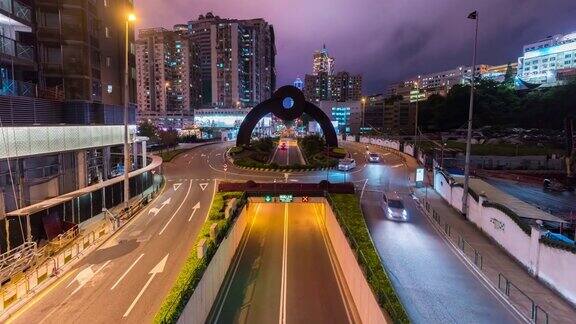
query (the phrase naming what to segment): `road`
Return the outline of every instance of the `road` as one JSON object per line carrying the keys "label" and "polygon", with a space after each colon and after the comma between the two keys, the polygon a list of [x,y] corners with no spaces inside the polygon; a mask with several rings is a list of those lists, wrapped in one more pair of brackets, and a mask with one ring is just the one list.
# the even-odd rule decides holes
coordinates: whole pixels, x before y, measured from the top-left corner
{"label": "road", "polygon": [[9,321],[16,323],[104,323],[118,322],[135,323],[151,322],[164,297],[170,289],[181,267],[208,212],[214,190],[214,180],[199,167],[206,162],[205,156],[213,149],[209,146],[197,148],[164,165],[164,174],[167,180],[165,189],[157,199],[138,216],[101,247],[86,257],[70,271],[65,274],[54,284],[38,295],[12,316]]}
{"label": "road", "polygon": [[[364,164],[364,169],[353,177],[369,180],[361,183],[364,190],[362,196],[362,208],[374,242],[393,283],[411,318],[414,323],[517,323],[518,319],[484,286],[451,249],[418,208],[411,196],[408,178],[414,179],[414,170],[410,170],[398,157],[374,146],[370,146],[370,150],[380,153],[383,159],[381,164]],[[409,221],[404,223],[386,220],[380,203],[384,191],[397,193],[402,199],[409,216]],[[366,150],[364,145],[346,143],[345,147],[355,156],[360,156]],[[357,162],[363,163],[361,159],[356,158]]]}
{"label": "road", "polygon": [[[345,147],[358,164],[357,168],[349,172],[329,171],[302,173],[290,173],[288,182],[316,182],[325,179],[335,182],[349,181],[354,183],[360,194],[362,206],[368,226],[377,249],[396,289],[413,323],[516,323],[520,321],[513,312],[498,299],[460,258],[421,212],[410,195],[409,177],[414,180],[414,169],[405,165],[400,157],[370,144],[369,149],[379,153],[382,159],[380,163],[365,163],[366,148],[364,144],[342,142],[341,146]],[[411,219],[406,223],[398,223],[384,219],[380,206],[381,196],[384,191],[394,191],[402,198]],[[249,172],[232,167],[228,173],[236,179],[251,179],[255,181],[284,181],[283,174],[253,171]],[[210,167],[216,172],[226,162],[218,157],[210,158]]]}
{"label": "road", "polygon": [[[281,166],[286,166],[296,164],[304,164],[304,161],[298,145],[297,141],[292,139],[281,139],[273,154],[271,161],[273,163],[275,163]],[[281,149],[279,143],[286,142],[286,149]]]}
{"label": "road", "polygon": [[323,205],[316,203],[253,203],[250,207],[255,213],[233,264],[222,287],[218,300],[207,323],[350,323],[352,316],[347,314],[352,312],[347,309],[341,289],[347,289],[333,269],[338,267],[323,224],[322,215]]}
{"label": "road", "polygon": [[517,198],[559,217],[567,217],[572,213],[576,213],[576,192],[552,192],[544,191],[541,186],[501,179],[489,178],[486,181],[499,189]]}
{"label": "road", "polygon": [[[324,171],[289,174],[287,181],[282,173],[237,169],[225,160],[225,152],[234,143],[220,143],[194,149],[175,158],[172,162],[165,164],[166,188],[154,202],[106,244],[85,259],[46,290],[39,294],[9,320],[18,323],[40,323],[117,322],[137,323],[150,322],[173,283],[207,213],[213,192],[215,179],[225,179],[264,181],[315,182],[325,179],[335,182],[349,181],[354,182],[360,193],[362,205],[371,234],[391,279],[413,322],[418,323],[444,322],[495,323],[512,323],[517,321],[512,314],[471,272],[419,211],[408,195],[408,168],[393,154],[382,152],[383,160],[380,164],[365,164],[365,145],[343,143],[358,163],[358,167],[350,172]],[[396,223],[383,219],[378,206],[384,189],[398,191],[410,213],[410,222]],[[312,275],[317,274],[315,262],[302,260],[301,267]],[[297,238],[307,242],[313,237]],[[295,286],[288,281],[288,290]]]}

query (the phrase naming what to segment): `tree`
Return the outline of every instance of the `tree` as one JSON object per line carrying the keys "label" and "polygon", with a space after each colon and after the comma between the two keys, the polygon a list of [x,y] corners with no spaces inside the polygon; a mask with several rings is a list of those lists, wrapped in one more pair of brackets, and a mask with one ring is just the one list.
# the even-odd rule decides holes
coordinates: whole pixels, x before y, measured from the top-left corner
{"label": "tree", "polygon": [[170,129],[166,130],[161,130],[159,131],[159,135],[160,141],[163,146],[168,148],[175,147],[178,143],[178,134],[177,130],[173,129]]}
{"label": "tree", "polygon": [[514,87],[514,72],[512,68],[510,61],[507,65],[507,67],[504,78],[503,85],[512,88]]}
{"label": "tree", "polygon": [[142,121],[138,126],[138,135],[148,137],[151,142],[158,140],[158,131],[159,131],[158,127],[154,124],[148,121]]}

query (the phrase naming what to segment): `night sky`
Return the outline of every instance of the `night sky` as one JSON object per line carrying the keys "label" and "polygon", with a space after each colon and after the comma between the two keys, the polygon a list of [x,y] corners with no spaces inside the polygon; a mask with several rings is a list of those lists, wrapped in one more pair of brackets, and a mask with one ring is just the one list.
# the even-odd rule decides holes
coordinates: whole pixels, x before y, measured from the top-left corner
{"label": "night sky", "polygon": [[364,78],[364,92],[369,93],[382,92],[389,83],[411,76],[471,64],[473,21],[466,19],[468,13],[477,9],[480,17],[480,26],[478,63],[495,64],[515,62],[520,55],[523,45],[551,35],[576,31],[576,0],[346,0],[136,0],[136,10],[139,17],[138,28],[163,26],[168,28],[177,23],[183,23],[209,11],[224,18],[263,18],[274,25],[276,36],[278,85],[291,84],[297,76],[302,77],[311,71],[312,52],[326,44],[330,54],[336,58],[336,69],[362,74]]}

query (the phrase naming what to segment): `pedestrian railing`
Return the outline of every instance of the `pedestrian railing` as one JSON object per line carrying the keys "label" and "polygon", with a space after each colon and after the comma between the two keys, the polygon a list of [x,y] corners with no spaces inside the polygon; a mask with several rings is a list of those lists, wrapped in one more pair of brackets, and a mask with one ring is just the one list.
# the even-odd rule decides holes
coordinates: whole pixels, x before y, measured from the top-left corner
{"label": "pedestrian railing", "polygon": [[[59,236],[56,245],[46,245],[40,248],[35,249],[35,263],[25,270],[12,275],[8,281],[0,287],[0,314],[4,313],[7,308],[25,297],[30,293],[37,292],[37,288],[49,278],[57,275],[61,272],[63,267],[72,261],[82,256],[86,250],[102,240],[118,228],[113,222],[103,222],[102,224],[87,232],[78,235],[77,227]],[[150,197],[156,196],[160,188],[156,186],[149,196],[143,197],[135,203],[131,205],[129,212],[122,211],[117,217],[123,220],[133,216],[146,205]]]}
{"label": "pedestrian railing", "polygon": [[531,298],[523,291],[513,283],[506,277],[502,273],[498,273],[498,289],[502,292],[520,309],[535,323],[548,323],[549,319],[548,313],[535,303],[533,299]]}
{"label": "pedestrian railing", "polygon": [[[547,324],[549,320],[549,314],[537,304],[523,291],[501,273],[498,273],[497,284],[498,288],[516,307],[522,311],[523,315],[530,319],[533,323],[543,323]],[[485,261],[481,253],[477,250],[466,240],[462,234],[454,230],[450,224],[444,220],[440,213],[436,211],[428,201],[424,199],[424,212],[431,217],[433,221],[445,236],[448,239],[455,244],[460,251],[471,261],[478,270],[485,271]],[[495,278],[491,278],[488,275],[489,280],[496,280]]]}

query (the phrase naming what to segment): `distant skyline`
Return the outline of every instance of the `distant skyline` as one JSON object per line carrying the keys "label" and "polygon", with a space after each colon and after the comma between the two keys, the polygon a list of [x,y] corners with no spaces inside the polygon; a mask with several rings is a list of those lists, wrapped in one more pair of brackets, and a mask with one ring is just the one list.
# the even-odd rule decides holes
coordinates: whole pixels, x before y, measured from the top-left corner
{"label": "distant skyline", "polygon": [[466,19],[468,12],[479,10],[480,27],[478,63],[495,65],[516,62],[522,51],[522,46],[550,35],[570,33],[576,31],[576,0],[553,0],[549,1],[533,0],[487,0],[474,4],[459,0],[387,0],[359,0],[355,1],[335,0],[291,0],[222,0],[216,2],[212,0],[172,0],[168,2],[153,0],[136,0],[135,7],[139,18],[137,28],[160,27],[171,28],[174,24],[183,23],[209,11],[222,17],[233,18],[263,18],[274,25],[276,36],[278,86],[292,83],[298,76],[302,78],[312,70],[312,53],[326,44],[330,55],[335,57],[336,71],[345,70],[363,75],[365,93],[380,93],[391,83],[413,76],[471,64],[473,21]]}

